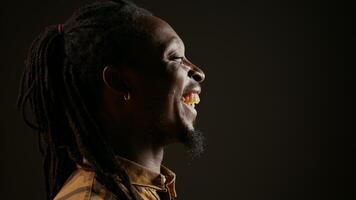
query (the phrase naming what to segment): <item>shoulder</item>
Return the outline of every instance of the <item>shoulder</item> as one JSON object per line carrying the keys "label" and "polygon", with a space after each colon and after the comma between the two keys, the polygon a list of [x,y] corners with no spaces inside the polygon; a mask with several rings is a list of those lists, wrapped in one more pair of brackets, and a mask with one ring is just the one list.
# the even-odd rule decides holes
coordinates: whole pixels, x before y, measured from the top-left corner
{"label": "shoulder", "polygon": [[65,183],[54,199],[55,200],[114,200],[113,194],[109,191],[101,184],[96,180],[94,172],[80,168],[76,169],[72,174]]}

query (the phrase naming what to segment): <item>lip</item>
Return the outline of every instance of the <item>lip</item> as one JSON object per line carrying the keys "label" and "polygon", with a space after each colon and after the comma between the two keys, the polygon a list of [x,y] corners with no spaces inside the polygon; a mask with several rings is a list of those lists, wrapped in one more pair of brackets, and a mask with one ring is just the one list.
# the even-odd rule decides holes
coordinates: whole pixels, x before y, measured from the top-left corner
{"label": "lip", "polygon": [[199,95],[201,92],[201,88],[199,87],[192,87],[194,88],[189,88],[185,89],[185,91],[183,93],[182,97],[183,97],[191,93],[195,93]]}
{"label": "lip", "polygon": [[183,102],[180,102],[184,105],[182,106],[191,113],[194,115],[192,116],[194,119],[197,115],[197,111],[194,107]]}
{"label": "lip", "polygon": [[[187,87],[184,91],[182,95],[182,97],[189,95],[190,93],[194,93],[198,95],[201,93],[201,88],[200,86],[197,86],[193,87]],[[182,101],[181,102],[185,108],[187,110],[194,115],[191,117],[195,118],[197,115],[197,109],[196,111],[195,106],[189,105]]]}

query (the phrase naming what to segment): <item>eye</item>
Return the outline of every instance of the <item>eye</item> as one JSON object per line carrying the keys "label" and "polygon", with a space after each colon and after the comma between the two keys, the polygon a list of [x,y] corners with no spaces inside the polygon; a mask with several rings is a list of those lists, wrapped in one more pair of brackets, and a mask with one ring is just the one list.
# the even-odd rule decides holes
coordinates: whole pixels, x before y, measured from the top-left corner
{"label": "eye", "polygon": [[175,62],[182,63],[184,58],[185,57],[178,56],[174,56],[176,57],[172,57],[171,60]]}

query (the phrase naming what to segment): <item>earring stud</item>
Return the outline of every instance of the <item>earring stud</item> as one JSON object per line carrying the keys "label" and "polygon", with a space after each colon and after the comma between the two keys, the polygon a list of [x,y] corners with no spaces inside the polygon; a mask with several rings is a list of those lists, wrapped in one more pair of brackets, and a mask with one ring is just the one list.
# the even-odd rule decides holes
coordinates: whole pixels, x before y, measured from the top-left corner
{"label": "earring stud", "polygon": [[124,100],[126,101],[130,100],[131,96],[130,98],[130,93],[128,91],[127,94],[124,95]]}

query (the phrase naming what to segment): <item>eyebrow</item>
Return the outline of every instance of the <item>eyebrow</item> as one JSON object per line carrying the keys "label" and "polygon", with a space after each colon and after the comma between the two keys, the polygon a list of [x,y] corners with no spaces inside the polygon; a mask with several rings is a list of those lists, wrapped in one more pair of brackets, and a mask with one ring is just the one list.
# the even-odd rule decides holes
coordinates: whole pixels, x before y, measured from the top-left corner
{"label": "eyebrow", "polygon": [[181,39],[180,39],[177,37],[172,37],[169,41],[168,43],[170,44],[175,43],[182,43]]}
{"label": "eyebrow", "polygon": [[185,48],[183,41],[179,38],[177,37],[172,37],[168,42],[166,46],[164,46],[164,52],[166,52],[172,45],[177,44],[178,46],[182,46],[184,50]]}

